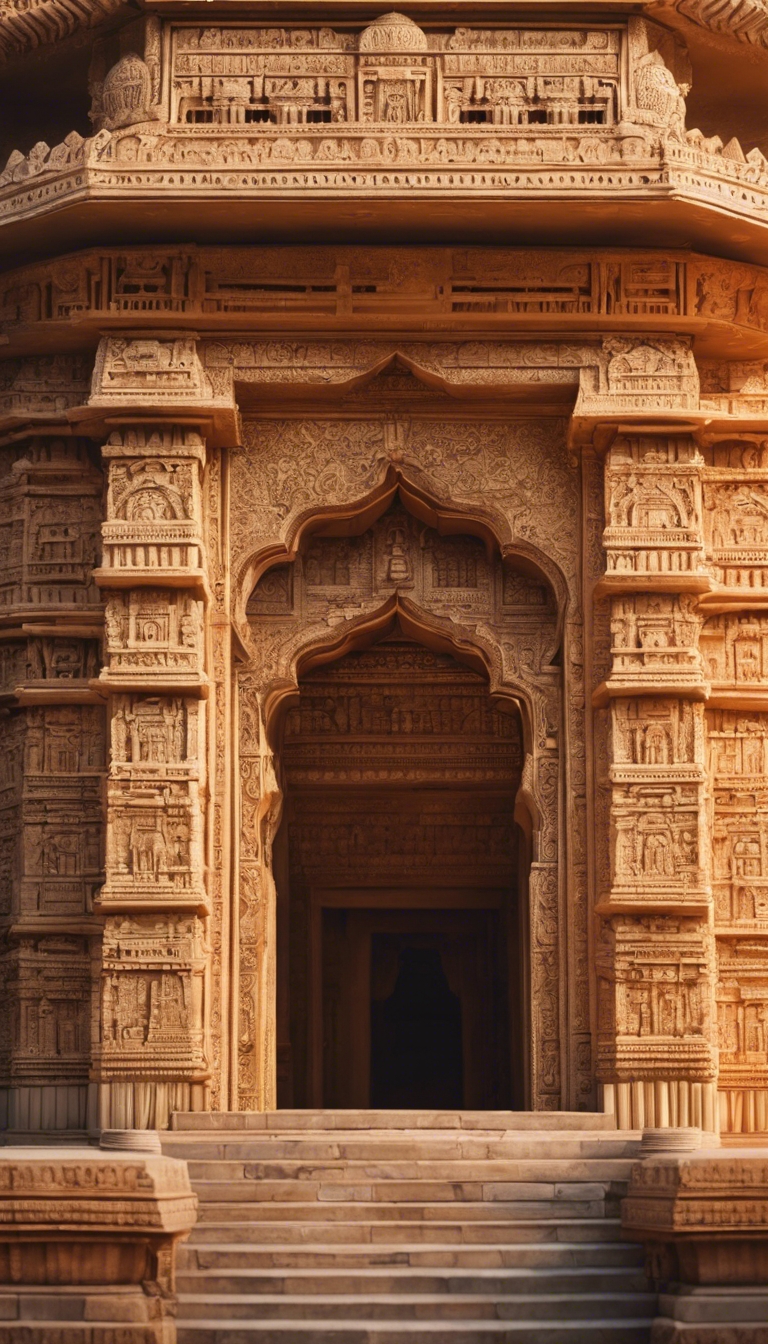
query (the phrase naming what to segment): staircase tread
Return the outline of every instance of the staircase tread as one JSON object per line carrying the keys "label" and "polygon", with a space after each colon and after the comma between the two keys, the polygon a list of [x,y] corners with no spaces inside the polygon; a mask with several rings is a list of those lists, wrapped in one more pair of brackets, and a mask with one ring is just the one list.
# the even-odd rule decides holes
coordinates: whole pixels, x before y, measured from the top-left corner
{"label": "staircase tread", "polygon": [[[588,1227],[600,1224],[620,1225],[620,1218],[584,1218],[532,1219],[519,1218],[516,1224],[538,1228],[551,1226],[566,1227]],[[245,1219],[222,1222],[208,1221],[197,1225],[207,1229],[224,1228],[239,1228],[245,1225],[255,1227],[273,1227],[275,1222],[261,1222],[257,1219]],[[465,1226],[465,1220],[457,1218],[444,1218],[434,1226],[450,1228]],[[392,1220],[371,1218],[362,1222],[362,1226],[391,1228]],[[489,1227],[497,1227],[498,1220],[473,1220],[472,1226],[476,1228]],[[303,1223],[301,1218],[291,1219],[285,1218],[286,1225],[294,1227],[308,1226],[315,1227],[313,1222]],[[291,1210],[295,1209],[296,1205],[288,1205]]]}
{"label": "staircase tread", "polygon": [[[451,1266],[447,1265],[425,1266],[403,1265],[364,1265],[359,1267],[365,1274],[390,1274],[397,1269],[403,1273],[424,1274],[425,1268],[434,1274],[442,1273],[453,1276],[458,1273],[498,1275],[499,1273],[528,1275],[563,1274],[565,1269],[570,1274],[624,1274],[632,1266],[574,1265],[521,1265],[471,1266],[467,1265]],[[213,1269],[205,1267],[179,1271],[181,1278],[191,1273],[217,1275],[253,1274],[272,1275],[276,1272],[276,1267],[254,1265],[248,1269]],[[346,1272],[335,1267],[298,1269],[289,1268],[284,1271],[290,1274],[337,1274]],[[605,1242],[600,1242],[591,1248],[587,1243],[577,1242],[569,1246],[563,1242],[557,1244],[557,1250],[605,1250]],[[507,1252],[509,1248],[505,1245],[499,1248]],[[621,1249],[628,1249],[621,1242]],[[237,1250],[243,1250],[238,1242]],[[635,1247],[638,1251],[640,1259],[640,1247]],[[456,1247],[450,1246],[452,1252]]]}
{"label": "staircase tread", "polygon": [[[498,1321],[483,1319],[454,1322],[442,1319],[436,1321],[420,1320],[412,1325],[419,1330],[464,1330],[475,1329],[494,1330],[558,1328],[586,1329],[646,1326],[654,1316],[644,1316],[635,1318],[597,1319],[543,1320],[539,1318],[513,1321]],[[391,1330],[396,1326],[400,1331],[405,1323],[362,1318],[355,1320],[348,1319],[332,1320],[321,1318],[314,1320],[303,1318],[299,1321],[286,1319],[269,1320],[268,1329],[336,1330],[344,1329]],[[183,1330],[213,1328],[229,1330],[240,1330],[250,1327],[261,1330],[267,1329],[267,1323],[260,1319],[250,1323],[246,1320],[233,1322],[229,1319],[202,1319],[195,1319],[194,1324],[185,1321],[179,1323]]]}
{"label": "staircase tread", "polygon": [[[229,1302],[235,1303],[252,1302],[262,1305],[276,1303],[284,1304],[293,1300],[301,1304],[326,1304],[339,1305],[360,1301],[376,1304],[381,1303],[412,1304],[444,1304],[447,1300],[453,1303],[476,1303],[479,1295],[455,1293],[445,1294],[426,1293],[398,1294],[386,1293],[378,1294],[366,1293],[363,1298],[356,1293],[342,1294],[303,1294],[294,1298],[289,1294],[178,1293],[179,1304],[202,1302],[209,1302],[213,1305],[222,1305]],[[578,1301],[623,1301],[639,1299],[651,1299],[655,1302],[656,1295],[650,1290],[633,1289],[625,1292],[586,1292],[578,1294]],[[494,1294],[493,1301],[501,1303],[541,1302],[541,1294],[516,1293],[512,1294]],[[574,1300],[574,1293],[552,1293],[547,1295],[547,1302],[570,1302]]]}
{"label": "staircase tread", "polygon": [[185,1158],[200,1202],[200,1222],[179,1255],[178,1344],[242,1344],[285,1339],[286,1344],[415,1344],[427,1338],[457,1343],[541,1344],[647,1344],[658,1300],[644,1280],[642,1248],[622,1241],[618,1208],[640,1135],[616,1131],[594,1116],[561,1117],[567,1128],[510,1113],[383,1113],[355,1111],[238,1116],[217,1128],[178,1127],[163,1140],[164,1152]]}

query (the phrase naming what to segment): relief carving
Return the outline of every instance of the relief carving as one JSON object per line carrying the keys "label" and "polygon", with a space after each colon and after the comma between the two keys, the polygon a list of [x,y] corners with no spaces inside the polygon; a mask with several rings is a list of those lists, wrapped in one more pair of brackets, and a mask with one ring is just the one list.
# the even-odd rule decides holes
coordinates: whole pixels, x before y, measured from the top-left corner
{"label": "relief carving", "polygon": [[716,1074],[714,1031],[714,944],[706,926],[693,918],[615,916],[607,923],[598,967],[602,986],[599,1053],[603,1069],[630,1080],[674,1078],[709,1082]]}
{"label": "relief carving", "polygon": [[604,337],[603,342],[603,358],[597,366],[582,368],[579,395],[574,413],[576,417],[600,414],[641,414],[649,408],[654,412],[696,410],[699,404],[699,378],[690,343],[685,338],[622,336]]}
{"label": "relief carving", "polygon": [[737,704],[751,700],[759,707],[765,694],[764,685],[768,678],[768,618],[758,612],[748,612],[714,616],[704,621],[700,642],[707,679],[711,682],[713,691],[721,700],[731,698]]}
{"label": "relief carving", "polygon": [[150,916],[110,917],[105,923],[102,968],[101,1001],[102,1038],[97,1058],[102,1079],[131,1079],[152,1078],[204,1080],[208,1070],[204,1047],[203,1024],[205,948],[201,921],[194,918],[157,919]]}
{"label": "relief carving", "polygon": [[620,575],[622,584],[627,585],[629,575],[638,575],[638,586],[667,581],[679,590],[686,585],[686,575],[695,579],[703,556],[701,482],[700,459],[692,440],[648,436],[634,439],[619,437],[611,448],[606,471],[606,527],[603,543],[607,556],[607,576]]}
{"label": "relief carving", "polygon": [[614,598],[612,602],[611,631],[613,664],[607,686],[611,694],[622,695],[698,689],[703,688],[705,667],[698,645],[702,620],[697,611],[695,598],[685,594],[676,597],[650,594],[642,596]]}
{"label": "relief carving", "polygon": [[99,346],[94,367],[90,401],[91,406],[137,406],[146,401],[151,405],[206,404],[214,400],[212,389],[200,362],[195,337],[183,336],[165,339],[128,335],[104,337]]}
{"label": "relief carving", "polygon": [[124,687],[137,690],[144,686],[166,690],[171,693],[177,690],[194,689],[204,684],[203,604],[187,594],[171,589],[148,589],[131,590],[128,594],[117,593],[108,597],[105,610],[106,658],[101,678],[115,688]]}
{"label": "relief carving", "polygon": [[171,432],[161,429],[154,432],[114,432],[102,452],[109,463],[106,521],[102,524],[103,566],[96,574],[101,585],[125,587],[143,583],[156,583],[165,578],[186,580],[185,586],[202,585],[206,562],[202,531],[202,473],[205,461],[205,445],[198,434],[190,430]]}

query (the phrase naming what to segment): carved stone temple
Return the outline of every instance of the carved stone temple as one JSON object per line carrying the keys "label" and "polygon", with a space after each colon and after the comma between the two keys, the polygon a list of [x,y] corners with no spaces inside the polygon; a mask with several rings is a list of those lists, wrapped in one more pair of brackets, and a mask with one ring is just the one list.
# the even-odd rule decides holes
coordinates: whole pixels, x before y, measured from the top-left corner
{"label": "carved stone temple", "polygon": [[4,147],[0,183],[0,913],[2,1122],[13,1137],[169,1127],[172,1114],[340,1108],[608,1112],[622,1129],[694,1126],[739,1135],[768,1130],[768,160],[768,10],[762,0],[417,2],[404,15],[359,2],[5,0],[0,15]]}

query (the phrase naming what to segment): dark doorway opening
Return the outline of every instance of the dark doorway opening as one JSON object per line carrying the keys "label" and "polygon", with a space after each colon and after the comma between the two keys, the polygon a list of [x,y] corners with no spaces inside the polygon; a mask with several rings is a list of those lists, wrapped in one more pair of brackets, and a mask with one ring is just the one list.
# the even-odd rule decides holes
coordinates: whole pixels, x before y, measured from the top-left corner
{"label": "dark doorway opening", "polygon": [[[460,1108],[463,1104],[462,1017],[460,997],[450,989],[438,948],[410,946],[399,951],[395,986],[387,998],[371,1001],[371,1102],[374,1107],[389,1109],[414,1108]],[[372,982],[376,985],[378,962],[386,955],[385,935],[374,934],[372,941]]]}
{"label": "dark doorway opening", "polygon": [[[418,644],[395,629],[371,645],[309,670],[300,680],[298,701],[287,712],[281,746],[285,805],[273,859],[278,895],[278,1105],[290,1107],[437,1109],[526,1108],[528,1009],[526,998],[528,841],[515,812],[524,759],[519,705],[491,693],[486,675],[446,652]],[[474,579],[474,551],[451,581]]]}

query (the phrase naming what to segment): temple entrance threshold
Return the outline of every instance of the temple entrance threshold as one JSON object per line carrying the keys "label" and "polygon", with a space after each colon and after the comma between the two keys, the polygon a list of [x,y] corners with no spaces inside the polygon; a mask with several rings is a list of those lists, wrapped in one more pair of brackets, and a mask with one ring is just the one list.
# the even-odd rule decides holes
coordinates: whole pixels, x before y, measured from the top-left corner
{"label": "temple entrance threshold", "polygon": [[305,674],[285,719],[281,755],[286,810],[275,848],[278,912],[279,1106],[512,1109],[526,1106],[528,1014],[526,998],[526,837],[514,817],[522,767],[522,723],[516,702],[490,694],[487,677],[446,654],[394,635]]}

